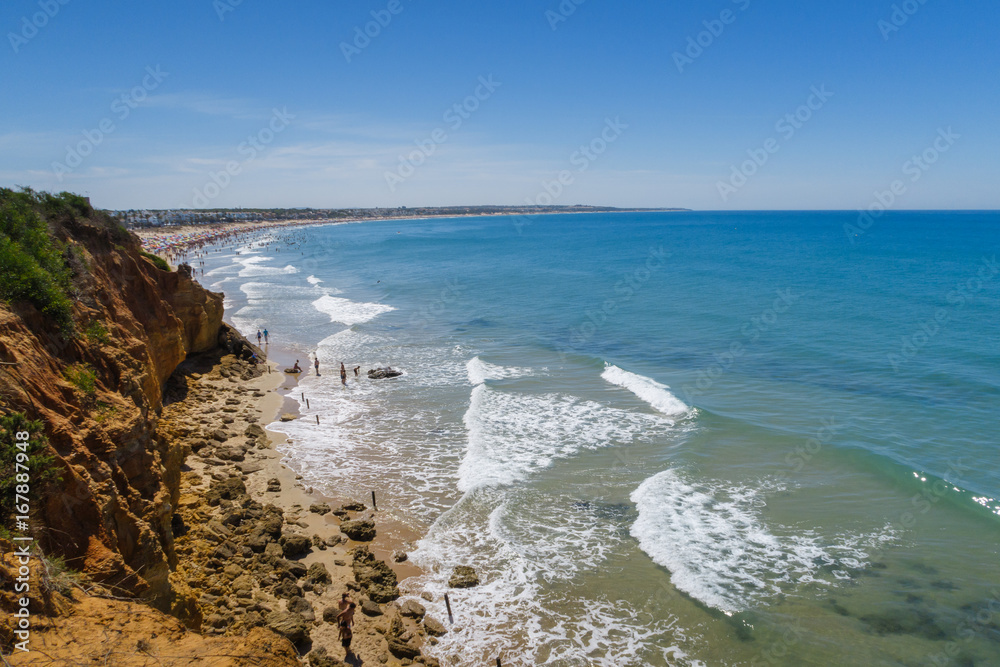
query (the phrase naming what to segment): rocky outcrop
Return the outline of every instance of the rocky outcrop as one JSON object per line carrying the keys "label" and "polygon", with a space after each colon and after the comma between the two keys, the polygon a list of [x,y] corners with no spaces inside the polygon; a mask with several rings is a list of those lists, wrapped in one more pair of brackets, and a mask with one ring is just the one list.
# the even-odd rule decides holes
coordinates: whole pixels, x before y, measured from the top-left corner
{"label": "rocky outcrop", "polygon": [[371,553],[367,546],[362,545],[351,550],[350,553],[353,558],[353,571],[356,582],[365,590],[371,600],[378,603],[389,602],[399,597],[400,593],[397,587],[398,581],[397,576],[385,562],[378,559]]}

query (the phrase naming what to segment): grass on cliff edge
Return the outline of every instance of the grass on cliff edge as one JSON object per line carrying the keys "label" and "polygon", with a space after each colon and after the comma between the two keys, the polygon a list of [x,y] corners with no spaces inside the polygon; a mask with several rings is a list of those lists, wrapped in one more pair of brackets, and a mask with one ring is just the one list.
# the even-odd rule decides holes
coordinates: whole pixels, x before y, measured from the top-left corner
{"label": "grass on cliff edge", "polygon": [[28,187],[17,191],[0,187],[0,298],[10,303],[28,301],[66,332],[72,331],[70,250],[52,236],[49,228],[50,224],[87,219],[107,227],[116,240],[128,239],[128,232],[108,216],[96,213],[84,197],[66,192],[55,194],[34,191]]}

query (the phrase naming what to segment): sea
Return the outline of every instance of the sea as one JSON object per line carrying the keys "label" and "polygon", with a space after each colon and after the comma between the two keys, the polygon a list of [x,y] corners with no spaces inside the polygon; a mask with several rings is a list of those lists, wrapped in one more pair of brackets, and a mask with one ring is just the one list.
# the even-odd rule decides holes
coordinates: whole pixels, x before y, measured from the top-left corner
{"label": "sea", "polygon": [[[293,394],[302,418],[271,426],[289,436],[278,448],[307,485],[327,494],[365,499],[377,488],[379,512],[413,530],[409,558],[423,573],[400,582],[405,598],[415,598],[450,629],[427,653],[454,665],[644,666],[683,665],[1000,665],[1000,214],[993,212],[893,212],[861,219],[857,212],[618,212],[394,220],[275,229],[207,249],[201,282],[225,294],[227,319],[250,338],[260,329],[307,368]],[[448,579],[459,564],[476,568],[480,586],[449,590]],[[389,366],[404,373],[395,379],[368,380],[366,370]],[[340,362],[349,370],[346,387],[339,379]]]}

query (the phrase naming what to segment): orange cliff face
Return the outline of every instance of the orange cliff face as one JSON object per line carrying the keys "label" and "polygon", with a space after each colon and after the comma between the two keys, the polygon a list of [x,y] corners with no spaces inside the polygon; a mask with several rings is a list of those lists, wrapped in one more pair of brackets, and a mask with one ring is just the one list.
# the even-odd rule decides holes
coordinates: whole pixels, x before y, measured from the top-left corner
{"label": "orange cliff face", "polygon": [[[158,608],[170,608],[169,566],[175,562],[170,524],[178,494],[179,470],[183,457],[180,447],[157,436],[156,425],[166,380],[187,355],[216,348],[222,322],[222,295],[203,290],[185,271],[165,272],[141,255],[137,238],[112,227],[95,213],[91,217],[50,222],[50,231],[68,246],[75,290],[73,316],[77,334],[67,337],[29,304],[0,304],[0,361],[17,364],[0,366],[0,408],[4,412],[18,411],[43,422],[62,480],[38,510],[31,529],[43,551],[65,557],[68,565],[126,594],[148,596]],[[94,388],[76,386],[67,379],[67,369],[81,369],[93,374]]]}

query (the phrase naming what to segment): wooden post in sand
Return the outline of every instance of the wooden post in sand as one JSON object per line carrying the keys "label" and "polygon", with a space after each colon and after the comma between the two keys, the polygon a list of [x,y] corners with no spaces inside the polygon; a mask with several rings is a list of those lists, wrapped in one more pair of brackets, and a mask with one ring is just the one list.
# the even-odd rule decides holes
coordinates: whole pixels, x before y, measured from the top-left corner
{"label": "wooden post in sand", "polygon": [[502,665],[500,657],[497,657],[496,660],[496,667],[502,667]]}
{"label": "wooden post in sand", "polygon": [[306,401],[307,408],[308,410],[310,406],[309,405],[309,399],[305,399]]}
{"label": "wooden post in sand", "polygon": [[304,391],[301,395],[302,400],[304,401],[306,400],[304,395]]}
{"label": "wooden post in sand", "polygon": [[374,490],[371,492],[372,498],[372,502],[374,511],[377,511],[376,494]]}
{"label": "wooden post in sand", "polygon": [[316,415],[316,422],[318,426],[320,424],[319,415]]}
{"label": "wooden post in sand", "polygon": [[447,593],[445,593],[444,597],[446,604],[447,611],[450,623],[452,624],[454,623],[452,611],[449,597]]}

